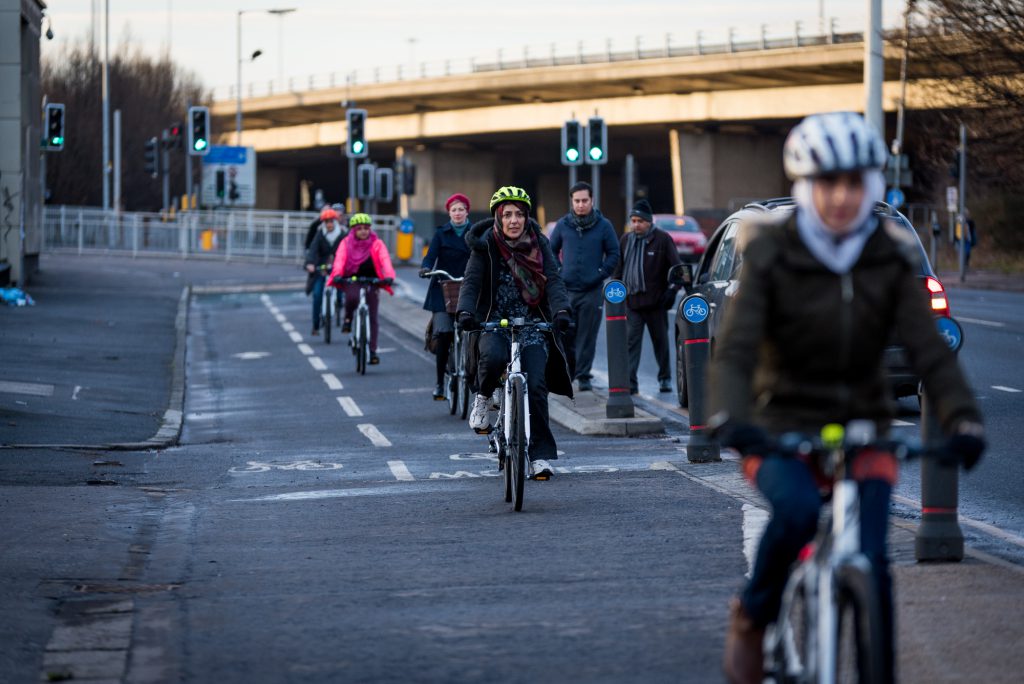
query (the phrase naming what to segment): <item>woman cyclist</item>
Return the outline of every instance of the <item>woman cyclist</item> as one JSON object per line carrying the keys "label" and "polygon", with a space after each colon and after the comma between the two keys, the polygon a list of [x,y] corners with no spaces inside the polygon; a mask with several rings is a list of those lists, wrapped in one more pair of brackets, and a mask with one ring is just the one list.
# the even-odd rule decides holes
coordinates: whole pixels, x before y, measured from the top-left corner
{"label": "woman cyclist", "polygon": [[[392,285],[395,277],[395,273],[386,245],[372,230],[372,218],[364,213],[356,213],[349,220],[350,233],[339,243],[330,276],[331,284],[341,289],[345,295],[345,310],[342,332],[350,332],[352,317],[359,302],[360,284],[345,281],[352,276],[381,279],[380,287],[393,295]],[[369,344],[370,352],[369,364],[380,364],[377,352],[379,295],[376,287],[370,287],[365,295],[369,310],[370,332]]]}
{"label": "woman cyclist", "polygon": [[[748,584],[732,605],[724,668],[730,682],[762,682],[762,643],[765,627],[776,619],[789,569],[801,549],[815,534],[821,501],[813,470],[799,459],[759,459],[768,447],[767,433],[817,433],[823,425],[861,419],[873,420],[880,435],[888,430],[893,412],[883,362],[884,349],[894,333],[901,341],[930,398],[934,399],[950,450],[969,468],[976,463],[985,447],[979,411],[954,356],[938,333],[919,274],[919,248],[898,225],[878,221],[873,210],[884,193],[885,142],[858,114],[843,112],[810,116],[793,129],[784,145],[784,169],[792,180],[797,213],[783,224],[761,226],[745,249],[737,294],[718,334],[709,383],[713,425],[719,425],[722,442],[744,454],[744,469],[771,505],[772,514],[761,541]],[[891,454],[856,460],[853,473],[860,482],[861,548],[871,562],[885,625],[883,649],[891,679],[894,649],[892,594],[886,547],[889,500],[897,469]]]}
{"label": "woman cyclist", "polygon": [[318,335],[321,323],[321,313],[322,299],[326,278],[325,273],[318,270],[323,265],[329,270],[338,245],[345,235],[340,223],[340,215],[332,208],[326,207],[321,211],[319,228],[308,246],[305,259],[305,268],[308,273],[307,294],[312,293],[312,336]]}
{"label": "woman cyclist", "polygon": [[[568,294],[549,244],[536,221],[530,218],[531,200],[527,193],[518,187],[507,186],[496,190],[490,201],[489,208],[494,217],[475,223],[466,234],[466,242],[472,249],[458,303],[458,319],[464,330],[478,330],[481,323],[522,317],[528,320],[553,322],[558,333],[552,337],[537,330],[528,330],[519,335],[522,369],[527,375],[531,437],[528,449],[534,479],[549,479],[553,471],[548,461],[557,458],[556,443],[550,429],[547,398],[548,390],[572,397],[571,377],[561,339],[571,322]],[[511,335],[507,330],[481,333],[478,343],[477,388],[469,423],[474,430],[486,429],[487,411],[492,393],[498,388],[510,358]]]}
{"label": "woman cyclist", "polygon": [[[444,270],[456,278],[463,276],[470,253],[464,234],[469,225],[468,216],[470,205],[468,197],[458,192],[446,200],[446,207],[450,220],[437,228],[428,250],[421,264],[419,275],[423,278],[430,270]],[[452,317],[446,310],[441,284],[441,277],[433,277],[428,288],[423,308],[432,312],[432,335],[435,345],[437,383],[432,394],[435,400],[445,400],[443,384],[454,330]]]}

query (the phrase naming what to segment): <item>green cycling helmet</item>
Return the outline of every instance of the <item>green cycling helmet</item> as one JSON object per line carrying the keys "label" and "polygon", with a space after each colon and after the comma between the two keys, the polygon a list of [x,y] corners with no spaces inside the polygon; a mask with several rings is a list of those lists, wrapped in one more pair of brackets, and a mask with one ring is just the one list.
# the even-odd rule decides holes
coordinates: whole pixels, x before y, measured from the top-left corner
{"label": "green cycling helmet", "polygon": [[367,213],[356,213],[351,216],[348,223],[350,228],[359,225],[372,225],[372,219]]}
{"label": "green cycling helmet", "polygon": [[528,209],[532,209],[531,199],[524,189],[513,186],[503,186],[496,191],[492,196],[490,200],[489,207],[490,212],[493,213],[496,207],[502,203],[509,201],[523,202]]}

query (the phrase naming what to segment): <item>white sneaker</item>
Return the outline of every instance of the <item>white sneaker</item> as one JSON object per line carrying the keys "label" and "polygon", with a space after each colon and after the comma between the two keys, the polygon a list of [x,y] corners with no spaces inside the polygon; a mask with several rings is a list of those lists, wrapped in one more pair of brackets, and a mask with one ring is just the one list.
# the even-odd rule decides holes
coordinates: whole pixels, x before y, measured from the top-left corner
{"label": "white sneaker", "polygon": [[489,397],[476,393],[469,418],[469,426],[474,430],[485,430],[489,427],[488,414]]}
{"label": "white sneaker", "polygon": [[494,391],[490,400],[491,404],[490,406],[491,410],[500,410],[501,395],[503,388],[502,386],[498,386]]}
{"label": "white sneaker", "polygon": [[553,474],[553,470],[549,463],[544,459],[536,459],[531,462],[531,479],[540,480],[545,480],[550,479]]}

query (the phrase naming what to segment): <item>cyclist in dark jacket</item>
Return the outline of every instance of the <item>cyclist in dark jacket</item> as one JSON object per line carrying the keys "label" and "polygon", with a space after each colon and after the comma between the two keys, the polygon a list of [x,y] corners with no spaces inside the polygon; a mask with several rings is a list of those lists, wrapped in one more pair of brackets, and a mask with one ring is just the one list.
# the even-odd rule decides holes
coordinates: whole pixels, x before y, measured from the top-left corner
{"label": "cyclist in dark jacket", "polygon": [[[419,274],[422,278],[430,270],[444,270],[456,278],[463,276],[471,251],[465,240],[465,231],[469,227],[468,216],[470,201],[466,195],[457,193],[448,198],[445,205],[451,220],[437,228],[421,266]],[[443,382],[454,332],[452,316],[446,309],[441,283],[444,278],[440,276],[433,276],[430,281],[423,308],[432,312],[432,335],[435,347],[437,382],[432,396],[436,400],[444,400]]]}
{"label": "cyclist in dark jacket", "polygon": [[[321,212],[319,228],[315,233],[307,249],[305,261],[305,268],[308,274],[307,294],[312,294],[312,335],[318,335],[321,322],[321,302],[325,285],[326,275],[330,270],[335,252],[340,241],[345,237],[346,233],[341,227],[339,214],[333,209],[326,206]],[[325,267],[323,271],[319,270],[321,266]]]}
{"label": "cyclist in dark jacket", "polygon": [[[532,201],[522,188],[506,186],[497,190],[490,200],[490,209],[496,217],[473,224],[465,238],[472,249],[458,303],[458,319],[464,330],[478,330],[481,323],[521,317],[528,320],[552,322],[559,333],[550,338],[539,330],[528,331],[519,339],[521,366],[527,377],[531,437],[529,447],[532,475],[535,479],[549,479],[553,471],[548,461],[557,458],[557,447],[549,425],[548,390],[572,397],[572,382],[560,337],[571,325],[569,300],[548,242],[537,223],[528,217]],[[478,342],[477,391],[469,421],[471,427],[478,431],[486,428],[490,396],[499,386],[509,360],[511,338],[506,330],[480,333]]]}
{"label": "cyclist in dark jacket", "polygon": [[[721,425],[722,442],[744,453],[744,473],[753,480],[771,505],[772,516],[764,532],[746,589],[732,603],[724,666],[729,682],[761,682],[763,628],[776,619],[789,568],[816,530],[821,500],[811,469],[798,459],[761,459],[769,432],[817,432],[826,424],[872,419],[883,434],[892,416],[882,352],[893,333],[897,333],[937,410],[949,447],[969,469],[978,461],[985,446],[979,411],[954,356],[940,337],[923,287],[918,281],[918,252],[896,227],[878,222],[872,211],[883,193],[886,148],[879,134],[857,114],[842,112],[808,117],[791,132],[784,146],[785,171],[794,182],[797,213],[787,224],[764,226],[746,247],[738,292],[717,336],[710,377],[712,425]],[[891,582],[886,549],[889,498],[897,470],[891,455],[877,454],[876,460],[859,459],[861,549],[871,563],[885,622],[883,650],[891,678],[894,652]]]}

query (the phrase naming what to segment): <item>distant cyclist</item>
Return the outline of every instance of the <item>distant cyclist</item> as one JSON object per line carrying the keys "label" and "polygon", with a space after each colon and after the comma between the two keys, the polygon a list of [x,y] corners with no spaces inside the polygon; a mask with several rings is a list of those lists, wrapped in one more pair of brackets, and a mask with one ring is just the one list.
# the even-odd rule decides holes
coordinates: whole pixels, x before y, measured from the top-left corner
{"label": "distant cyclist", "polygon": [[321,211],[319,226],[306,252],[305,265],[308,276],[307,294],[312,294],[312,335],[318,335],[321,324],[321,307],[326,278],[326,274],[330,269],[338,245],[345,235],[340,223],[340,217],[333,208],[326,207]]}
{"label": "distant cyclist", "polygon": [[[381,280],[380,287],[393,295],[392,285],[396,276],[386,244],[372,231],[372,218],[366,213],[356,213],[349,220],[350,232],[339,244],[334,260],[330,278],[331,284],[341,289],[345,295],[345,310],[342,332],[351,332],[352,317],[359,302],[360,284],[344,281],[350,277],[377,278]],[[370,353],[369,364],[380,364],[377,351],[379,324],[378,319],[379,294],[377,286],[367,288],[366,299],[369,309],[370,331],[369,345]]]}
{"label": "distant cyclist", "polygon": [[[443,270],[457,278],[463,276],[470,253],[464,234],[469,225],[468,219],[470,202],[466,195],[457,192],[447,199],[446,208],[450,220],[437,228],[426,254],[423,259],[419,273],[422,278],[430,270]],[[445,398],[443,385],[454,328],[452,316],[446,311],[440,276],[435,276],[430,281],[423,308],[432,312],[432,335],[436,344],[436,372],[437,382],[432,395],[436,401]]]}
{"label": "distant cyclist", "polygon": [[[531,438],[528,449],[534,477],[548,479],[553,471],[548,461],[557,458],[557,447],[549,424],[548,391],[572,397],[572,381],[561,338],[571,325],[570,305],[567,290],[559,274],[558,264],[539,225],[530,218],[531,198],[521,187],[505,186],[497,190],[491,198],[489,208],[494,217],[473,224],[465,239],[472,249],[459,299],[458,320],[465,330],[478,330],[482,323],[522,317],[529,321],[553,322],[559,333],[553,336],[534,330],[527,331],[520,337],[522,369],[527,375]],[[488,424],[488,409],[492,394],[498,388],[509,361],[511,338],[507,330],[480,333],[478,344],[477,387],[469,423],[474,430],[484,429]]]}
{"label": "distant cyclist", "polygon": [[[883,356],[888,342],[898,335],[936,408],[951,451],[970,469],[986,447],[979,411],[953,353],[940,338],[919,274],[919,249],[900,227],[877,220],[873,210],[883,194],[886,147],[879,134],[858,114],[844,112],[809,116],[793,129],[784,144],[784,169],[792,180],[797,213],[784,224],[761,226],[744,250],[738,290],[717,337],[710,378],[712,424],[721,424],[722,442],[744,454],[743,470],[770,503],[772,514],[761,541],[748,585],[732,604],[724,667],[729,682],[761,683],[764,627],[776,620],[787,575],[800,550],[815,534],[821,503],[818,486],[809,465],[797,459],[762,459],[770,433],[817,433],[824,424],[866,419],[875,422],[879,435],[887,432],[893,415]],[[892,455],[878,453],[857,459],[853,473],[860,482],[861,549],[870,560],[884,613],[886,661],[892,677],[894,649],[892,594],[886,546],[890,494],[897,472]]]}

